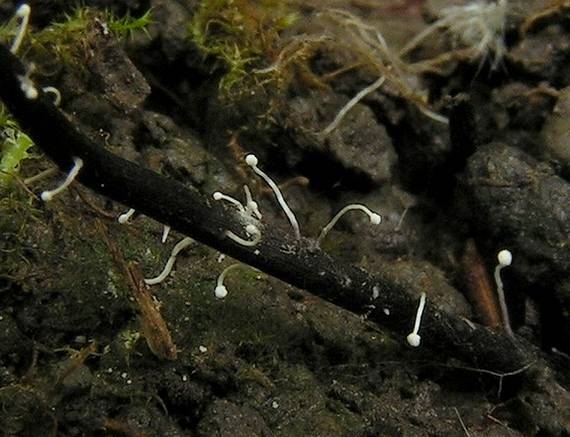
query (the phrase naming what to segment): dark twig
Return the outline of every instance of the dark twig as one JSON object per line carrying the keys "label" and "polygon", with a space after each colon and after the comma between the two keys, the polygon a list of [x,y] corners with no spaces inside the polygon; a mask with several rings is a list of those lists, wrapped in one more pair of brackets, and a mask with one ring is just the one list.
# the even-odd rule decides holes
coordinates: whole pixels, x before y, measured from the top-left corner
{"label": "dark twig", "polygon": [[[416,301],[401,284],[382,272],[374,277],[362,269],[339,262],[315,247],[314,242],[304,239],[297,240],[274,227],[262,227],[263,239],[254,247],[242,246],[225,237],[224,230],[230,230],[241,236],[243,229],[237,218],[235,211],[205,197],[193,189],[112,154],[86,136],[40,92],[38,100],[27,100],[21,90],[17,75],[25,74],[23,66],[6,48],[0,46],[0,97],[22,128],[34,141],[62,170],[67,171],[72,165],[72,157],[79,157],[85,162],[77,180],[95,191],[170,226],[178,231],[295,286],[299,287],[351,311],[362,314],[374,306],[368,319],[392,329],[404,338],[410,332],[415,315]],[[511,339],[501,333],[485,327],[472,327],[456,316],[439,310],[429,303],[421,326],[422,345],[443,350],[466,361],[495,372],[511,372],[536,360],[536,352],[531,345],[520,339]],[[373,287],[380,293],[373,301]],[[383,308],[390,308],[389,316],[384,313]]]}

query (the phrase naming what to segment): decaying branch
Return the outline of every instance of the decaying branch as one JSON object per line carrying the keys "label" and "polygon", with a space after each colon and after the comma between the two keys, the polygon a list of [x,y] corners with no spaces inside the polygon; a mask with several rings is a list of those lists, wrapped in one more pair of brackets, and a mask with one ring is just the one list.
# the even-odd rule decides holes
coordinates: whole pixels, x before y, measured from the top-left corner
{"label": "decaying branch", "polygon": [[[0,47],[0,98],[20,124],[22,128],[48,156],[65,172],[71,167],[74,157],[82,158],[84,165],[77,178],[81,183],[98,193],[128,206],[171,227],[196,240],[291,284],[356,313],[369,313],[369,319],[393,330],[404,338],[410,331],[417,304],[416,300],[399,284],[381,274],[373,277],[362,269],[337,261],[316,247],[315,242],[303,238],[297,239],[273,227],[262,228],[263,239],[254,247],[242,246],[225,237],[226,229],[241,234],[243,227],[234,210],[208,198],[191,188],[112,154],[85,136],[40,90],[38,99],[28,99],[22,91],[17,75],[24,75],[24,66],[4,47]],[[422,346],[445,350],[449,354],[485,369],[498,372],[511,372],[536,361],[536,349],[521,339],[512,339],[495,330],[467,323],[459,317],[439,310],[428,302],[421,328]]]}

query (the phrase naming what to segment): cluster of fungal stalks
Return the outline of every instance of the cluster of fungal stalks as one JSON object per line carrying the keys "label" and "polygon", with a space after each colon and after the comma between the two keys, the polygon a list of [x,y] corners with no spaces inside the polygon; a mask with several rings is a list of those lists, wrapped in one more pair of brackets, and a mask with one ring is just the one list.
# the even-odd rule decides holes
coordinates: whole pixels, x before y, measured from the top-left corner
{"label": "cluster of fungal stalks", "polygon": [[[229,230],[224,230],[224,235],[241,245],[246,246],[255,246],[261,241],[262,237],[260,229],[260,221],[262,216],[258,209],[258,205],[253,199],[250,191],[248,187],[244,186],[246,198],[246,204],[244,205],[238,200],[220,192],[213,193],[213,198],[219,201],[224,200],[237,208],[238,217],[244,225],[244,229],[246,233],[252,239],[245,239]],[[262,170],[258,166],[259,162],[258,158],[253,154],[248,154],[245,158],[246,163],[258,176],[262,178],[273,191],[277,201],[284,212],[293,229],[296,240],[301,240],[300,226],[294,213],[287,203],[278,185]],[[360,204],[352,204],[341,209],[323,229],[316,240],[317,247],[332,228],[345,213],[354,210],[358,210],[368,215],[371,223],[377,225],[381,223],[381,216]],[[227,296],[227,289],[223,284],[223,280],[228,271],[224,270],[220,276],[215,291],[215,296],[221,299]]]}
{"label": "cluster of fungal stalks", "polygon": [[[510,337],[514,336],[511,325],[505,297],[503,283],[500,276],[500,273],[503,268],[512,264],[512,253],[508,250],[504,249],[498,252],[497,257],[498,263],[494,272],[494,276],[496,283],[499,303],[502,315],[504,330]],[[420,296],[420,300],[417,311],[413,330],[407,337],[407,341],[411,347],[419,347],[421,340],[421,336],[418,334],[421,322],[421,318],[426,304],[426,293],[422,292]]]}
{"label": "cluster of fungal stalks", "polygon": [[[476,3],[463,7],[450,8],[444,12],[444,17],[429,28],[406,46],[401,54],[407,53],[436,28],[449,27],[450,31],[461,35],[463,41],[476,47],[479,52],[494,48],[496,56],[500,56],[504,17],[506,0],[498,0],[497,4],[487,5]],[[245,204],[232,197],[218,191],[213,194],[214,200],[228,202],[237,209],[236,213],[248,239],[226,229],[223,234],[238,244],[249,247],[257,246],[262,240],[261,222],[262,216],[248,186],[244,185]],[[259,166],[259,159],[253,154],[248,154],[245,158],[246,164],[268,184],[291,225],[296,239],[301,240],[300,227],[294,213],[288,205],[279,187]],[[498,253],[499,263],[495,270],[495,279],[506,332],[511,336],[513,335],[509,320],[500,273],[501,269],[511,264],[513,255],[507,250],[503,250]],[[360,211],[368,216],[371,224],[378,225],[382,220],[381,216],[360,204],[350,204],[341,209],[322,230],[316,240],[317,247],[342,216],[350,211]],[[156,277],[144,280],[147,285],[154,285],[163,282],[171,272],[178,254],[194,241],[187,237],[179,241],[174,247],[162,272]],[[57,188],[41,192],[41,199],[46,202],[50,201],[69,186],[78,175],[84,164],[82,158],[74,157],[72,166],[64,181]],[[325,136],[334,130],[348,111],[367,94],[379,88],[386,80],[383,75],[373,84],[363,90],[340,111],[335,119],[323,132]],[[31,9],[29,5],[23,4],[17,10],[16,17],[21,22],[11,48],[11,52],[16,54],[20,48],[28,26]],[[413,329],[407,337],[407,341],[411,347],[418,347],[422,341],[419,332],[422,316],[426,305],[427,293],[421,292]],[[39,93],[30,77],[35,67],[30,63],[24,75],[18,76],[21,90],[28,99],[36,99]],[[233,264],[223,270],[217,280],[214,292],[216,298],[223,299],[229,294],[223,281],[228,273],[241,265]],[[55,95],[54,104],[59,105],[62,96],[57,89],[52,87],[44,87],[42,91]],[[132,208],[118,217],[118,223],[127,224],[135,212]],[[162,243],[166,241],[171,227],[165,225],[162,237]],[[374,286],[373,299],[378,298],[379,290]],[[385,46],[384,38],[379,37],[379,45]],[[483,26],[480,20],[487,20],[490,24]],[[389,311],[385,309],[387,316]]]}
{"label": "cluster of fungal stalks", "polygon": [[218,192],[213,193],[213,198],[218,201],[223,200],[237,207],[240,221],[244,224],[244,229],[248,237],[253,237],[250,239],[244,239],[230,230],[224,231],[224,235],[241,245],[251,247],[257,245],[261,239],[261,234],[259,221],[262,217],[257,204],[253,199],[248,186],[244,185],[244,189],[246,200],[245,207],[241,202],[234,198],[218,191]]}

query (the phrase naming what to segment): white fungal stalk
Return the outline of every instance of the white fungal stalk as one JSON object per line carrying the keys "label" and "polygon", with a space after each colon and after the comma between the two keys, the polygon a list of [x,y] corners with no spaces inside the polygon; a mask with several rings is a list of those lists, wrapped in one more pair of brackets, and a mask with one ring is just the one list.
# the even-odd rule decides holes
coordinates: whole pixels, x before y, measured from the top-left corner
{"label": "white fungal stalk", "polygon": [[371,224],[377,225],[381,223],[381,216],[371,210],[365,206],[361,204],[351,204],[346,206],[337,213],[333,218],[322,230],[320,234],[317,239],[317,244],[318,246],[321,242],[342,216],[346,213],[353,210],[358,210],[368,215],[370,220]]}
{"label": "white fungal stalk", "polygon": [[20,24],[17,33],[10,49],[12,54],[17,54],[22,42],[28,27],[31,10],[30,6],[24,3],[17,9],[16,13],[16,17],[20,19]]}
{"label": "white fungal stalk", "polygon": [[128,222],[135,212],[135,209],[131,208],[126,212],[120,215],[119,216],[117,220],[120,224],[127,224]]}
{"label": "white fungal stalk", "polygon": [[246,204],[245,206],[238,200],[232,197],[218,191],[213,193],[214,200],[224,200],[236,206],[245,219],[248,220],[252,219],[261,220],[262,216],[259,210],[258,204],[254,201],[249,188],[247,185],[243,185],[246,200]]}
{"label": "white fungal stalk", "polygon": [[227,296],[228,292],[227,288],[224,284],[224,280],[226,276],[230,271],[234,270],[239,267],[244,267],[242,264],[236,263],[225,268],[222,272],[218,277],[216,286],[214,291],[215,297],[219,299],[223,299]]}
{"label": "white fungal stalk", "polygon": [[31,100],[35,100],[39,94],[37,89],[35,85],[31,79],[31,75],[35,70],[35,64],[30,63],[24,75],[18,75],[17,77],[20,83],[20,88],[23,93],[27,99]]}
{"label": "white fungal stalk", "polygon": [[505,249],[500,251],[497,256],[498,262],[499,263],[496,267],[494,272],[494,276],[497,287],[497,293],[502,314],[503,322],[505,330],[508,335],[512,337],[514,335],[511,327],[509,315],[505,297],[504,292],[503,283],[500,276],[500,271],[505,267],[511,265],[512,261],[512,253],[508,250]]}
{"label": "white fungal stalk", "polygon": [[250,247],[258,244],[261,239],[261,232],[258,226],[257,227],[258,221],[262,217],[257,204],[253,199],[250,191],[246,184],[244,185],[244,189],[246,200],[246,206],[236,199],[220,192],[213,193],[213,198],[216,200],[224,200],[232,204],[238,208],[240,218],[245,227],[244,229],[249,236],[254,237],[251,240],[245,239],[229,230],[224,231],[224,235],[241,245]]}
{"label": "white fungal stalk", "polygon": [[80,170],[83,166],[83,160],[77,157],[73,157],[74,164],[63,183],[56,188],[52,190],[43,191],[41,194],[41,199],[46,202],[51,201],[53,197],[60,193],[64,190],[71,184],[78,174]]}
{"label": "white fungal stalk", "polygon": [[166,242],[171,229],[171,227],[167,225],[165,225],[163,229],[163,232],[161,240],[162,244],[163,244]]}
{"label": "white fungal stalk", "polygon": [[252,224],[248,224],[245,228],[245,230],[248,235],[253,237],[253,239],[249,240],[244,239],[233,232],[227,229],[224,233],[227,237],[231,239],[237,243],[244,246],[252,247],[258,244],[261,239],[261,232],[256,226]]}
{"label": "white fungal stalk", "polygon": [[340,109],[335,118],[322,132],[322,135],[326,137],[334,130],[336,129],[342,120],[351,109],[365,97],[369,94],[373,92],[382,86],[386,79],[386,76],[382,76],[370,85],[366,87],[360,91]]}
{"label": "white fungal stalk", "polygon": [[59,106],[61,102],[62,99],[60,91],[56,88],[52,86],[46,86],[48,87],[43,87],[42,89],[44,93],[49,93],[54,95],[54,104],[55,106]]}
{"label": "white fungal stalk", "polygon": [[420,296],[420,300],[416,315],[413,331],[407,336],[407,341],[411,347],[418,347],[421,342],[421,336],[418,334],[421,322],[421,318],[425,307],[426,301],[426,293],[422,292]]}
{"label": "white fungal stalk", "polygon": [[258,167],[258,158],[252,154],[248,154],[245,159],[246,163],[252,168],[255,173],[263,179],[270,187],[273,190],[278,202],[284,211],[293,228],[296,238],[300,239],[301,237],[299,225],[296,218],[294,214],[287,204],[279,188],[275,182],[264,172]]}
{"label": "white fungal stalk", "polygon": [[153,278],[149,279],[144,279],[144,282],[149,285],[155,285],[165,280],[171,272],[175,262],[176,258],[180,251],[181,251],[190,245],[194,241],[190,238],[186,237],[175,245],[167,262],[162,272],[157,276]]}
{"label": "white fungal stalk", "polygon": [[238,208],[241,213],[245,213],[246,210],[242,203],[236,199],[232,197],[217,191],[218,192],[214,192],[212,196],[215,200],[219,201],[220,200],[224,200],[234,205]]}

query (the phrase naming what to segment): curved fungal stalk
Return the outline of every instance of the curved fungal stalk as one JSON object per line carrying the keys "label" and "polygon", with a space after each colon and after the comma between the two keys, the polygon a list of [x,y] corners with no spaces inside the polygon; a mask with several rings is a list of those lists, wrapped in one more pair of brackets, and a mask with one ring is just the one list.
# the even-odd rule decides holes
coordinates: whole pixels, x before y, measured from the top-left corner
{"label": "curved fungal stalk", "polygon": [[271,178],[264,172],[258,167],[258,158],[253,154],[248,154],[245,159],[246,163],[252,168],[255,173],[263,179],[270,187],[273,190],[278,202],[284,211],[294,231],[296,239],[300,239],[301,237],[299,225],[297,220],[293,212],[289,207],[286,202],[279,188]]}
{"label": "curved fungal stalk", "polygon": [[514,335],[511,327],[509,314],[504,293],[503,283],[500,276],[500,271],[505,267],[511,265],[512,261],[512,253],[508,250],[504,249],[499,252],[497,256],[498,262],[499,263],[496,267],[494,273],[494,277],[496,282],[497,288],[497,293],[502,314],[503,322],[506,333],[513,338]]}
{"label": "curved fungal stalk", "polygon": [[74,163],[71,169],[63,183],[56,188],[52,190],[43,191],[41,194],[41,199],[46,202],[51,201],[53,197],[57,195],[67,188],[71,184],[78,174],[80,170],[83,166],[83,159],[76,157],[72,158]]}
{"label": "curved fungal stalk", "polygon": [[234,198],[218,191],[215,191],[212,196],[216,201],[223,200],[224,200],[234,205],[238,208],[241,213],[245,213],[246,209],[241,202]]}
{"label": "curved fungal stalk", "polygon": [[252,241],[244,239],[233,232],[227,229],[224,233],[224,235],[241,245],[249,247],[252,247],[258,244],[261,239],[261,233],[258,227],[252,224],[248,224],[245,228],[247,234],[253,237]]}
{"label": "curved fungal stalk", "polygon": [[224,299],[227,295],[228,291],[224,283],[225,278],[229,272],[237,268],[242,267],[246,267],[250,268],[252,267],[239,263],[234,263],[224,269],[218,277],[216,285],[214,292],[216,298],[220,299]]}
{"label": "curved fungal stalk", "polygon": [[166,279],[171,272],[175,262],[176,258],[180,251],[181,251],[190,245],[194,241],[189,237],[185,237],[175,245],[167,262],[162,272],[157,276],[153,278],[149,279],[144,279],[144,282],[148,285],[155,285],[160,283]]}
{"label": "curved fungal stalk", "polygon": [[221,299],[225,298],[229,292],[223,282],[228,272],[240,266],[240,264],[236,263],[226,267],[218,277],[216,286],[214,292],[216,298]]}
{"label": "curved fungal stalk", "polygon": [[20,18],[20,24],[17,33],[10,49],[11,54],[17,54],[22,42],[28,27],[31,8],[29,5],[24,3],[17,9],[15,17]]}
{"label": "curved fungal stalk", "polygon": [[54,102],[53,102],[55,106],[59,106],[61,102],[62,99],[60,91],[56,88],[52,86],[46,86],[48,87],[43,87],[42,90],[45,93],[49,93],[54,95]]}
{"label": "curved fungal stalk", "polygon": [[422,292],[420,296],[420,300],[416,315],[413,331],[407,336],[407,341],[411,347],[419,347],[421,340],[421,336],[418,334],[421,322],[421,318],[425,307],[426,301],[426,293]]}
{"label": "curved fungal stalk", "polygon": [[322,230],[317,239],[317,245],[319,245],[329,232],[343,215],[348,212],[353,210],[357,210],[361,211],[369,216],[370,222],[375,225],[380,224],[382,219],[380,215],[372,211],[364,205],[360,204],[350,204],[341,209]]}

